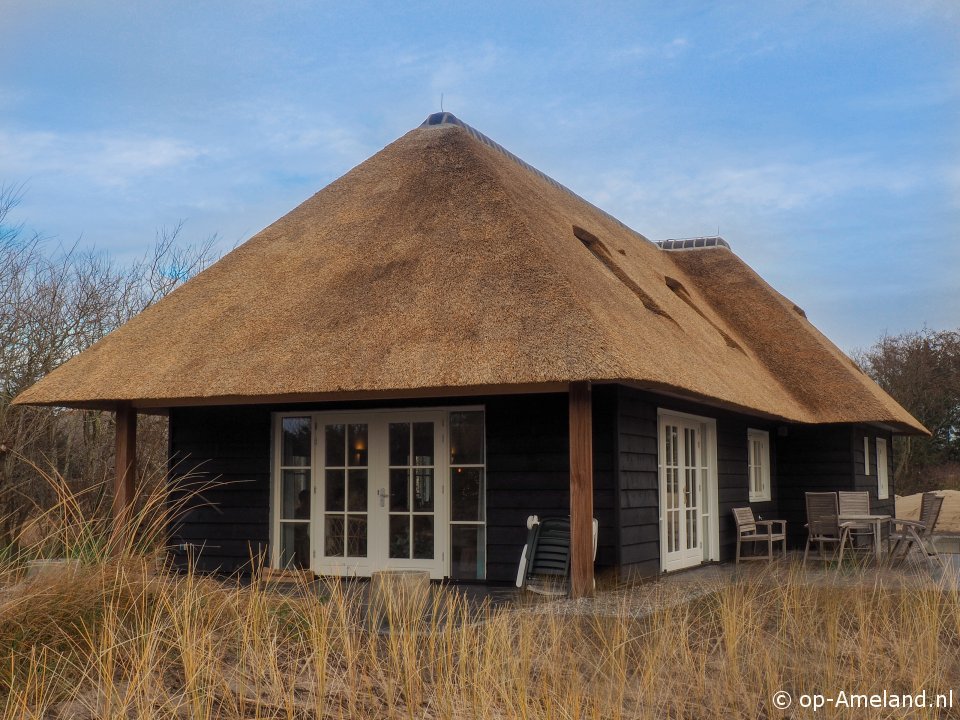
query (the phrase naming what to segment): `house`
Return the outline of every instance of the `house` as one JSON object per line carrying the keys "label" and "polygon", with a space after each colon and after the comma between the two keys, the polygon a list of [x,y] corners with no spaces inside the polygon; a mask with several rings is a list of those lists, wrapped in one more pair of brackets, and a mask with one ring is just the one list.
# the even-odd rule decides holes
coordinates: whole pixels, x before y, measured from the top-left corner
{"label": "house", "polygon": [[117,513],[133,498],[137,412],[168,415],[171,455],[182,469],[198,464],[225,482],[183,519],[176,535],[197,548],[199,569],[236,571],[262,552],[274,567],[303,567],[324,574],[368,574],[379,568],[421,568],[437,579],[504,581],[514,577],[530,514],[571,516],[573,593],[587,592],[592,578],[591,517],[599,521],[596,566],[649,576],[732,556],[732,508],[749,504],[761,515],[788,518],[793,537],[802,532],[804,490],[868,489],[877,508],[893,511],[891,436],[927,432],[810,323],[801,309],[770,287],[718,237],[652,242],[523,162],[449,113],[439,113],[347,173],[171,294],[22,393],[15,402],[117,411]]}

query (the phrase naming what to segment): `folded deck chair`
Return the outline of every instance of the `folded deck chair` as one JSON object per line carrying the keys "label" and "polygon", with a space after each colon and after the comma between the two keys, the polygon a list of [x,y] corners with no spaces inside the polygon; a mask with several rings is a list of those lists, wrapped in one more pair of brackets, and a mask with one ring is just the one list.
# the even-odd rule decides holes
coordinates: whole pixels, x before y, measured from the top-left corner
{"label": "folded deck chair", "polygon": [[[536,516],[530,516],[527,521],[528,531],[528,538],[521,554],[516,586],[539,594],[560,596],[568,593],[570,557],[570,518],[545,518],[541,520]],[[598,523],[594,518],[593,523],[593,557],[596,558]]]}

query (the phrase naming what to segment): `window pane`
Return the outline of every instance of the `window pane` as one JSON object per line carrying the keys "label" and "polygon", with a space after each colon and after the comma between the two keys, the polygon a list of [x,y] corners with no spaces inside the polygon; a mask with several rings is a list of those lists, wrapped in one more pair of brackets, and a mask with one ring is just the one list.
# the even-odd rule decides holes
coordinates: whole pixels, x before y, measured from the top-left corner
{"label": "window pane", "polygon": [[483,496],[483,468],[451,468],[451,505],[452,521],[480,521],[484,519]]}
{"label": "window pane", "polygon": [[344,554],[344,519],[342,515],[327,515],[325,518],[325,531],[324,554],[329,557],[342,557]]}
{"label": "window pane", "polygon": [[450,417],[450,444],[451,464],[482,464],[484,460],[484,434],[483,429],[484,417],[482,411],[473,411],[471,412],[451,412]]}
{"label": "window pane", "polygon": [[432,466],[434,453],[434,426],[432,422],[425,422],[423,423],[413,423],[413,446],[414,464],[420,466]]}
{"label": "window pane", "polygon": [[409,491],[408,480],[410,471],[407,469],[392,469],[390,472],[390,495],[389,508],[391,512],[401,512],[409,510]]}
{"label": "window pane", "polygon": [[283,523],[281,527],[281,536],[280,563],[282,568],[299,568],[304,569],[309,568],[309,554],[310,548],[309,523]]}
{"label": "window pane", "polygon": [[345,426],[341,424],[327,425],[325,429],[325,464],[329,467],[343,467],[345,464]]}
{"label": "window pane", "polygon": [[344,489],[345,474],[345,470],[325,470],[325,511],[342,511],[344,507],[345,487]]}
{"label": "window pane", "polygon": [[392,466],[410,466],[410,423],[389,423],[389,464]]}
{"label": "window pane", "polygon": [[434,555],[434,518],[431,514],[422,516],[413,516],[413,557],[416,559],[433,559]]}
{"label": "window pane", "polygon": [[283,418],[282,424],[283,436],[282,443],[283,447],[282,462],[283,466],[291,466],[304,467],[310,465],[310,453],[311,439],[310,418]]}
{"label": "window pane", "polygon": [[484,578],[485,554],[485,530],[484,526],[464,525],[453,525],[451,529],[451,577],[455,579],[480,579]]}
{"label": "window pane", "polygon": [[352,466],[367,466],[367,424],[352,424],[348,426],[348,445],[349,449],[348,464]]}
{"label": "window pane", "polygon": [[349,515],[347,519],[347,556],[352,557],[367,557],[367,517],[364,515]]}
{"label": "window pane", "polygon": [[432,468],[415,468],[414,473],[413,498],[413,510],[417,512],[432,512],[434,507],[434,472]]}
{"label": "window pane", "polygon": [[367,512],[367,495],[368,481],[367,470],[349,470],[348,506],[347,509],[351,511]]}
{"label": "window pane", "polygon": [[286,519],[310,519],[310,488],[308,471],[284,470],[282,474],[282,489],[281,518]]}
{"label": "window pane", "polygon": [[390,558],[398,558],[405,559],[410,557],[409,523],[410,519],[410,515],[396,515],[390,516],[389,525],[389,542]]}

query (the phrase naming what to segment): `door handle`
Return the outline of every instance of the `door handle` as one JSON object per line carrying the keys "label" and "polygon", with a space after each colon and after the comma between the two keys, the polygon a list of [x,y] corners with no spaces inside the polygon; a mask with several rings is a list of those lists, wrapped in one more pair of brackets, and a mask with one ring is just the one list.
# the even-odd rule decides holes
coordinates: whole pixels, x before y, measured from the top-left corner
{"label": "door handle", "polygon": [[385,502],[389,492],[384,488],[378,488],[377,492],[380,502],[380,507],[385,507]]}

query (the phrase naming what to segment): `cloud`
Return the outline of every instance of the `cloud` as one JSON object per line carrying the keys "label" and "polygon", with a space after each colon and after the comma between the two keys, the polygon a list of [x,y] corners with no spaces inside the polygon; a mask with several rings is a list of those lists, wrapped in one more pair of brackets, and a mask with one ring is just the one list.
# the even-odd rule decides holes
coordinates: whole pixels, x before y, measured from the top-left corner
{"label": "cloud", "polygon": [[[258,144],[267,146],[282,152],[300,153],[304,151],[321,151],[326,155],[355,161],[371,154],[373,148],[365,141],[361,129],[327,113],[312,111],[305,106],[288,103],[268,102],[234,109],[243,116],[251,130],[251,139]],[[227,113],[234,117],[234,110]]]}
{"label": "cloud", "polygon": [[690,41],[685,37],[676,37],[670,41],[663,43],[643,43],[625,47],[613,49],[608,55],[609,59],[616,64],[634,62],[640,60],[672,60],[685,53],[690,47]]}
{"label": "cloud", "polygon": [[642,177],[624,171],[598,176],[595,185],[594,199],[600,206],[653,206],[688,209],[696,207],[714,216],[718,210],[727,212],[774,213],[806,209],[847,194],[863,191],[903,194],[915,189],[921,182],[923,174],[899,168],[895,171],[879,167],[868,158],[855,156],[805,162],[780,160],[734,163],[703,163],[703,167],[686,171],[668,167],[659,169],[646,167]]}
{"label": "cloud", "polygon": [[36,131],[21,131],[0,129],[0,164],[8,175],[16,178],[35,177],[39,175],[58,175],[82,180],[106,187],[123,186],[160,171],[185,165],[194,161],[202,155],[202,151],[181,140],[163,137],[121,135],[113,132],[68,134]]}

